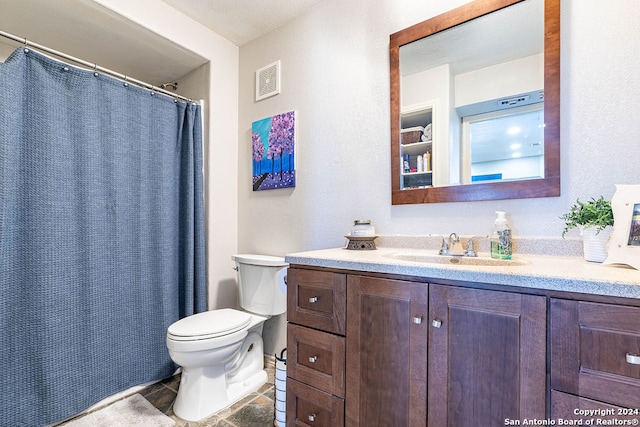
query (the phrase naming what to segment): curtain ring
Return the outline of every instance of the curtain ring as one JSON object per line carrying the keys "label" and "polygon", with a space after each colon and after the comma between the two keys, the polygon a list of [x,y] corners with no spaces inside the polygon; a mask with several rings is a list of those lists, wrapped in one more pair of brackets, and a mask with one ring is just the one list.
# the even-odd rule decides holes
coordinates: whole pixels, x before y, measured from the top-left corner
{"label": "curtain ring", "polygon": [[26,47],[28,46],[28,42],[27,38],[24,38],[24,46]]}
{"label": "curtain ring", "polygon": [[125,74],[124,79],[123,85],[126,87],[128,87],[129,83],[128,85],[127,78],[128,78]]}

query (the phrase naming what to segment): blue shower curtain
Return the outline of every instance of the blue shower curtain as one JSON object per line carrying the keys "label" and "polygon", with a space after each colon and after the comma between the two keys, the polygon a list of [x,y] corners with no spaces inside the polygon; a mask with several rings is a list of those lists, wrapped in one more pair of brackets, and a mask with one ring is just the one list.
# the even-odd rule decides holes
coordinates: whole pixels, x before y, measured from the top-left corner
{"label": "blue shower curtain", "polygon": [[37,426],[58,422],[85,409],[101,399],[135,385],[171,376],[175,368],[165,346],[166,327],[183,316],[206,310],[206,279],[204,249],[201,108],[197,104],[181,102],[97,73],[70,66],[29,49],[18,48],[0,67],[0,425]]}

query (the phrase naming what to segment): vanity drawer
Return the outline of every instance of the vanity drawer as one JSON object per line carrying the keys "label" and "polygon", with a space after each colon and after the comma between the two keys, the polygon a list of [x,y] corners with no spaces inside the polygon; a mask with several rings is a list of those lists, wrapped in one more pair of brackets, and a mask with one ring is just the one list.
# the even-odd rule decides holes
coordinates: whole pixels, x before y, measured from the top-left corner
{"label": "vanity drawer", "polygon": [[[556,420],[560,419],[567,420],[581,420],[585,421],[592,420],[626,420],[630,421],[639,418],[638,409],[634,408],[626,408],[604,403],[589,399],[560,392],[551,389],[551,407],[550,414],[552,419]],[[586,424],[574,424],[577,425],[588,425]]]}
{"label": "vanity drawer", "polygon": [[335,427],[344,427],[344,399],[329,394],[289,378],[287,381],[286,404],[286,413],[287,425],[292,426]]}
{"label": "vanity drawer", "polygon": [[288,355],[287,364],[287,375],[295,379],[337,396],[344,397],[345,393],[345,337],[334,335],[288,323],[287,350]]}
{"label": "vanity drawer", "polygon": [[640,408],[640,308],[606,304],[591,303],[558,299],[551,299],[551,385],[553,389],[625,407]]}
{"label": "vanity drawer", "polygon": [[346,274],[301,269],[289,268],[287,276],[288,295],[287,300],[287,317],[288,321],[313,328],[343,335],[345,334],[346,296]]}

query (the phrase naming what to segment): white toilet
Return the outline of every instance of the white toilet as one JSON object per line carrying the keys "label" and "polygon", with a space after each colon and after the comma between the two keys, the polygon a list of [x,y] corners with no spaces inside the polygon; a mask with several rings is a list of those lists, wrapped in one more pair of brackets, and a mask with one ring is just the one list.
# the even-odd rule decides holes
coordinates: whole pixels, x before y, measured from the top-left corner
{"label": "white toilet", "polygon": [[239,302],[244,311],[225,308],[201,313],[186,317],[172,324],[168,329],[166,342],[170,356],[174,362],[182,367],[181,381],[173,410],[178,417],[188,421],[197,421],[223,409],[264,384],[268,378],[264,368],[262,331],[264,322],[271,316],[286,312],[286,269],[288,265],[281,257],[248,254],[232,256],[238,272]]}

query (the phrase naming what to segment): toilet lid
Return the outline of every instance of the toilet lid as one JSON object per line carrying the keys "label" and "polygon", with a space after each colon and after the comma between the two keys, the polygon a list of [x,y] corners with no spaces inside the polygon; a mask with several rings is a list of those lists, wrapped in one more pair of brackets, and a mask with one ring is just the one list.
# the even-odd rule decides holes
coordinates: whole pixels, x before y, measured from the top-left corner
{"label": "toilet lid", "polygon": [[172,338],[180,340],[194,340],[210,338],[231,334],[244,328],[251,322],[251,315],[245,312],[232,309],[219,309],[196,314],[186,317],[170,325],[168,329],[168,333]]}

